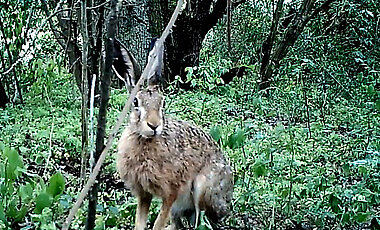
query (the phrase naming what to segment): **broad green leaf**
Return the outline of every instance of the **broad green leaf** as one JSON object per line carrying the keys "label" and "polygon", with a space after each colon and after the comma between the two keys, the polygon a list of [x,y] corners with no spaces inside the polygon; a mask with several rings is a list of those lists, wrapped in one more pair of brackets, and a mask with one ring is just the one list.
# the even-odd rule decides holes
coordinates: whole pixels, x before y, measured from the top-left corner
{"label": "broad green leaf", "polygon": [[256,177],[260,177],[265,175],[267,171],[265,164],[262,162],[257,162],[254,166],[254,173]]}
{"label": "broad green leaf", "polygon": [[39,194],[37,198],[36,203],[35,213],[40,214],[44,208],[49,207],[50,207],[52,203],[51,196],[48,194],[44,192],[43,192]]}
{"label": "broad green leaf", "polygon": [[343,171],[346,176],[348,176],[350,173],[350,165],[347,163],[346,162],[343,166]]}
{"label": "broad green leaf", "polygon": [[18,212],[17,208],[16,210],[17,204],[17,198],[14,198],[9,204],[6,211],[6,215],[12,218],[15,218],[17,216]]}
{"label": "broad green leaf", "polygon": [[218,142],[220,140],[221,136],[221,131],[219,127],[217,126],[213,126],[210,130],[210,134],[213,138],[214,140]]}
{"label": "broad green leaf", "polygon": [[369,85],[367,88],[367,92],[369,96],[370,94],[370,96],[374,95],[375,91],[374,86],[373,85]]}
{"label": "broad green leaf", "polygon": [[53,197],[55,197],[63,192],[65,188],[65,180],[61,173],[55,173],[50,179],[49,185],[47,189],[47,193],[51,195]]}
{"label": "broad green leaf", "polygon": [[359,212],[359,214],[358,212],[354,218],[357,222],[362,223],[366,222],[368,218],[370,215],[370,213]]}
{"label": "broad green leaf", "polygon": [[235,149],[242,146],[245,140],[245,134],[244,130],[240,129],[239,128],[236,132],[228,137],[228,141],[227,145],[232,149]]}
{"label": "broad green leaf", "polygon": [[105,222],[105,225],[108,226],[116,226],[117,224],[117,218],[114,216],[110,216],[112,217],[108,217]]}
{"label": "broad green leaf", "polygon": [[11,150],[7,151],[8,164],[13,168],[16,169],[18,167],[23,168],[23,162],[20,156],[16,150],[12,149],[9,149]]}
{"label": "broad green leaf", "polygon": [[20,210],[18,210],[16,217],[15,215],[15,220],[18,221],[22,221],[26,214],[27,214],[28,210],[26,206],[24,204]]}
{"label": "broad green leaf", "polygon": [[30,183],[27,183],[27,184],[20,187],[19,192],[20,196],[23,200],[27,199],[31,197],[33,193],[33,191],[32,187]]}

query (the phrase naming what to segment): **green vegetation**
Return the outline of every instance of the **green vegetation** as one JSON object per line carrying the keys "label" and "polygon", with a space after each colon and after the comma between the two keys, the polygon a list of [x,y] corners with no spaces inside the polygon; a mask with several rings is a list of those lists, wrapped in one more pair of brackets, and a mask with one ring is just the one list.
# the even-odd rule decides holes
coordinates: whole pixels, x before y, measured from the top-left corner
{"label": "green vegetation", "polygon": [[[266,7],[269,1],[248,1],[237,6],[233,11],[231,51],[226,44],[226,20],[221,20],[208,34],[203,42],[199,66],[186,68],[186,78],[178,77],[165,88],[166,114],[190,121],[210,132],[226,154],[234,170],[235,183],[232,213],[225,221],[226,229],[380,229],[380,131],[379,44],[378,4],[373,1],[349,1],[336,2],[328,12],[311,20],[273,74],[270,87],[259,91],[261,61],[259,53],[265,37],[269,32],[272,16]],[[17,100],[0,109],[0,229],[60,229],[83,184],[80,174],[81,136],[81,93],[69,66],[65,66],[65,53],[58,48],[51,31],[47,29],[37,40],[32,59],[18,63],[16,70],[20,83],[24,104],[17,104],[20,98],[9,74],[0,76],[0,80]],[[96,229],[132,229],[137,201],[120,183],[115,168],[115,142],[102,170],[96,220]],[[115,122],[128,96],[124,89],[119,88],[115,79],[111,88],[107,119],[107,135]],[[6,30],[7,42],[14,38],[11,48],[12,55],[7,54],[5,45],[1,45],[1,53],[6,60],[18,56],[25,42],[20,34],[24,30],[16,28],[15,33]],[[19,18],[1,8],[2,18],[6,16],[4,23],[17,22],[20,27],[26,26],[27,18],[40,18],[39,8],[24,1],[22,12],[34,7],[39,10],[32,14],[20,14]],[[84,229],[88,202],[84,202],[71,225],[72,229]],[[245,67],[244,75],[233,79],[228,85],[219,77],[235,67]],[[159,202],[154,200],[149,219],[149,228],[159,211]],[[203,216],[199,229],[211,229],[207,219]],[[188,82],[193,88],[187,91],[177,87]],[[5,68],[13,61],[0,64]],[[40,19],[33,22],[41,26]]]}

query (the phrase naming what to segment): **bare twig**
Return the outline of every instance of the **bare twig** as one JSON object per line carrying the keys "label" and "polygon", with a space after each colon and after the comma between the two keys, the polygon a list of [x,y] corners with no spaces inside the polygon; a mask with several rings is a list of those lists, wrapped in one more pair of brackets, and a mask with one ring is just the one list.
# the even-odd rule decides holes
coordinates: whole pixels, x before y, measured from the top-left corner
{"label": "bare twig", "polygon": [[[50,160],[52,153],[52,142],[54,127],[55,116],[53,114],[52,119],[52,121],[50,133],[49,138],[49,148],[48,157],[46,163],[45,169],[44,170],[43,175],[46,175],[46,171],[48,168],[50,161]],[[45,85],[44,87],[47,97],[49,103],[51,108],[51,111],[53,111],[53,104],[50,99]]]}
{"label": "bare twig", "polygon": [[[94,106],[95,88],[96,80],[96,76],[94,73],[91,86],[90,106],[90,119],[89,117],[90,123],[90,161],[90,165],[95,165],[94,160],[95,162],[94,152],[95,152],[94,133]],[[92,168],[90,168],[90,169],[92,173]]]}
{"label": "bare twig", "polygon": [[106,1],[96,6],[91,7],[87,7],[87,10],[93,10],[101,7],[111,2],[110,0]]}
{"label": "bare twig", "polygon": [[66,60],[66,58],[68,50],[69,44],[71,40],[72,33],[70,32],[73,31],[69,28],[71,28],[72,21],[72,17],[75,3],[73,1],[71,4],[71,10],[69,15],[68,32],[68,37],[66,43],[64,52],[64,56],[63,60]]}
{"label": "bare twig", "polygon": [[76,202],[72,208],[63,226],[62,230],[67,230],[69,227],[74,216],[82,203],[88,192],[94,183],[102,165],[115,137],[125,118],[129,110],[130,110],[131,104],[136,94],[139,90],[140,86],[147,77],[157,56],[158,56],[157,53],[163,45],[163,43],[168,35],[176,20],[182,9],[183,4],[183,0],[179,0],[177,4],[176,8],[167,26],[162,34],[161,38],[157,41],[157,45],[154,47],[152,52],[156,55],[153,55],[149,61],[135,87],[132,91],[118,119],[107,140],[107,142],[99,158],[95,167],[86,184],[82,190]]}

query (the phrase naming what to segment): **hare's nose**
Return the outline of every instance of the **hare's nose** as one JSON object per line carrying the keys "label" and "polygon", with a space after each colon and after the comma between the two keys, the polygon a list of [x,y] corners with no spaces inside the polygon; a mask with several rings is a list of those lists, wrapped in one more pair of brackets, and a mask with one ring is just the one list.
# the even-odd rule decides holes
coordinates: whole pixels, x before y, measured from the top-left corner
{"label": "hare's nose", "polygon": [[157,129],[158,125],[154,125],[148,122],[147,121],[147,125],[154,131]]}

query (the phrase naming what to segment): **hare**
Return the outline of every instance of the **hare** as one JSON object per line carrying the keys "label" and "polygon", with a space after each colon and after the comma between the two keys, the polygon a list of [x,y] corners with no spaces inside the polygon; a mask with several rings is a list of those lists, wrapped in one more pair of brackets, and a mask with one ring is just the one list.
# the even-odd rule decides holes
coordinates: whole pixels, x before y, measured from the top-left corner
{"label": "hare", "polygon": [[206,215],[212,222],[216,222],[228,213],[233,190],[233,177],[231,168],[226,161],[221,150],[211,136],[189,123],[169,117],[164,115],[164,97],[159,91],[157,85],[151,85],[144,89],[140,90],[135,97],[129,123],[123,132],[118,144],[117,169],[121,178],[136,197],[138,202],[135,224],[135,230],[145,230],[152,197],[156,196],[162,199],[162,204],[160,212],[154,224],[153,230],[160,230],[165,228],[170,215],[171,217],[170,230],[183,228],[182,218],[187,218],[197,227],[199,219],[200,211],[204,210]]}

